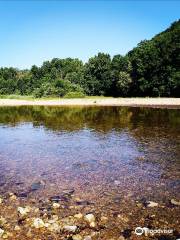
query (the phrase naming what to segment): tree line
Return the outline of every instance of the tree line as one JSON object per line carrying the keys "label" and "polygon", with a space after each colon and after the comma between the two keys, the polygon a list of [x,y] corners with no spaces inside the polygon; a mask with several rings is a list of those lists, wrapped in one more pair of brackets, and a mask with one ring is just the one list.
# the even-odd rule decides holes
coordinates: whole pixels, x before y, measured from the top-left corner
{"label": "tree line", "polygon": [[108,54],[104,53],[99,53],[95,56],[91,58],[84,64],[81,60],[69,58],[63,59],[55,58],[50,61],[45,61],[41,67],[33,65],[30,70],[19,70],[13,67],[7,68],[0,68],[0,95],[16,94],[23,95],[33,95],[36,97],[57,96],[62,97],[82,97],[86,95],[107,96],[112,96],[116,97],[121,96],[125,97],[130,96],[172,96],[176,97],[180,96],[180,23],[180,19],[171,25],[168,29],[160,33],[150,40],[146,40],[141,42],[133,49],[124,56],[119,54],[112,57]]}

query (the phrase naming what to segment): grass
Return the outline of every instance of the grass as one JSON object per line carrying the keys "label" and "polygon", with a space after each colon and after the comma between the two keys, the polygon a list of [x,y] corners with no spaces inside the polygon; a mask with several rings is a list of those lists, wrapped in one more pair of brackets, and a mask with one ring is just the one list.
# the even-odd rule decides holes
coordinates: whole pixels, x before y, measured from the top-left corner
{"label": "grass", "polygon": [[[66,97],[58,97],[52,96],[39,98],[35,98],[34,96],[23,95],[19,95],[13,94],[11,95],[0,95],[0,99],[9,99],[24,100],[55,100],[66,99]],[[99,99],[110,98],[114,98],[112,97],[96,96],[84,96],[80,97],[80,96],[76,98],[94,99]],[[67,97],[70,98],[72,97]],[[73,96],[72,98],[74,98]]]}
{"label": "grass", "polygon": [[[61,97],[51,96],[39,98],[35,98],[34,96],[30,95],[20,95],[13,94],[9,95],[0,95],[0,99],[7,99],[24,100],[29,100],[33,101],[40,100],[54,100],[67,99],[67,97]],[[75,98],[93,99],[95,100],[98,99],[96,100],[100,99],[98,100],[105,99],[112,99],[115,97],[99,96],[79,96]],[[150,98],[152,97],[130,97],[128,98],[141,99]],[[69,99],[73,99],[75,97],[68,97]],[[117,97],[117,99],[120,98],[124,98],[122,97]],[[156,97],[157,99],[161,97]],[[162,100],[162,97],[161,98]]]}
{"label": "grass", "polygon": [[32,96],[28,96],[20,95],[13,94],[11,95],[0,95],[0,99],[10,99],[25,100],[32,100],[36,99]]}

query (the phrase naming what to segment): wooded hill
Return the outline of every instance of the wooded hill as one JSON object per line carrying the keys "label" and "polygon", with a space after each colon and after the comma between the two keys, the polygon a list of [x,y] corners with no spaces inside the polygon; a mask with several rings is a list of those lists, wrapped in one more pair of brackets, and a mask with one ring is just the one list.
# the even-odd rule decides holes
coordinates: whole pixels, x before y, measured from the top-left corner
{"label": "wooded hill", "polygon": [[34,95],[35,97],[50,96],[58,96],[81,97],[85,95],[124,96],[163,96],[180,97],[180,19],[171,25],[168,29],[160,33],[150,40],[145,40],[139,43],[138,46],[124,56],[120,55],[116,55],[111,58],[110,54],[100,53],[91,58],[84,64],[81,60],[69,58],[63,59],[54,58],[50,61],[45,61],[40,68],[34,65],[30,70],[19,70],[13,67],[7,68],[0,68],[0,95],[12,94],[27,95]]}

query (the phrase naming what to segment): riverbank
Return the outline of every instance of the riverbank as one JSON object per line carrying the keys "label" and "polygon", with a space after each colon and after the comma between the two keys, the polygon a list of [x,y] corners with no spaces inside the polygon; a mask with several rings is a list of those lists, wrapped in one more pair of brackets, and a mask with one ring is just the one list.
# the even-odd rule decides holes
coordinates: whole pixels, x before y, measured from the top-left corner
{"label": "riverbank", "polygon": [[89,98],[69,99],[58,98],[54,99],[26,99],[28,100],[22,99],[0,99],[0,106],[52,106],[120,106],[139,107],[143,107],[164,108],[175,108],[179,109],[180,107],[180,98],[121,98],[101,97],[87,97]]}

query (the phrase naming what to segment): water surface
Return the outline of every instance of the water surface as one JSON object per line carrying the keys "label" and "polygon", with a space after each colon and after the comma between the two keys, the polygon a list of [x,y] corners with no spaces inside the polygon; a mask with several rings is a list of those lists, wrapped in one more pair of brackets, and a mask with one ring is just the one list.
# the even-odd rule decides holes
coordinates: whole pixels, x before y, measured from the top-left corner
{"label": "water surface", "polygon": [[[137,226],[147,226],[149,216],[155,213],[156,217],[151,224],[155,227],[168,227],[177,230],[178,224],[177,208],[169,204],[171,199],[179,199],[179,192],[180,130],[180,114],[179,110],[140,108],[114,107],[26,107],[0,107],[0,193],[5,195],[8,191],[24,197],[24,201],[46,199],[59,194],[65,189],[74,189],[73,198],[75,203],[79,199],[93,204],[89,206],[83,206],[85,211],[93,211],[97,213],[106,215],[112,220],[108,229],[102,231],[101,239],[108,239],[109,234],[117,236],[124,228],[133,229]],[[155,209],[146,208],[143,204],[148,200],[160,203],[161,208]],[[129,223],[124,223],[120,220],[115,219],[119,213],[129,217]],[[141,208],[138,203],[142,204]]]}

